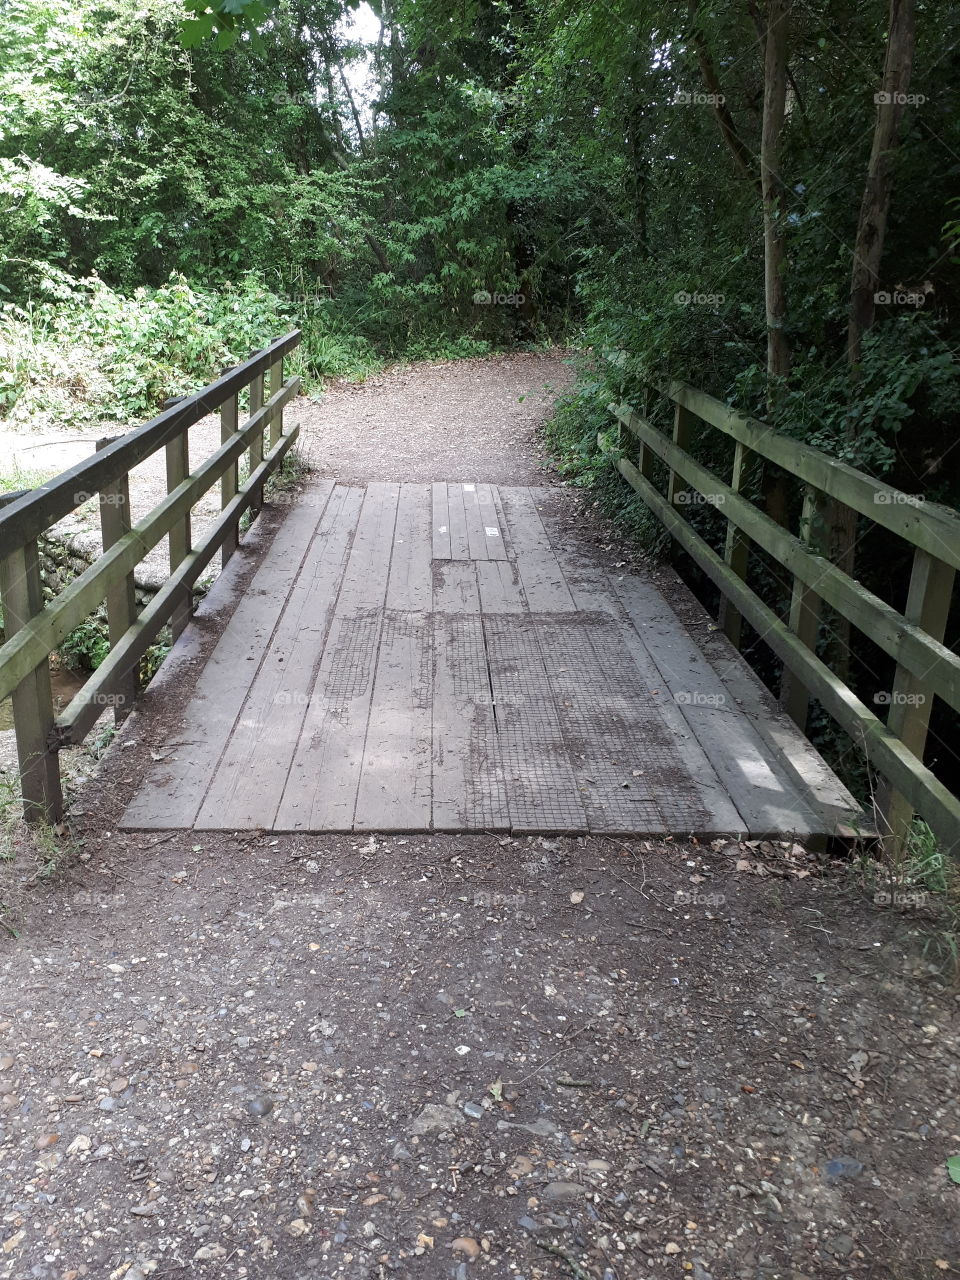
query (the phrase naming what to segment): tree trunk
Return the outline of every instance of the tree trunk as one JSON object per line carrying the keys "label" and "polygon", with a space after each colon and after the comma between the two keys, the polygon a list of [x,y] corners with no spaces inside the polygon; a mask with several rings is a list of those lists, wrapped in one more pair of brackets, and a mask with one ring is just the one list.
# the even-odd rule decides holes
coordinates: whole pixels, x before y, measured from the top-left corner
{"label": "tree trunk", "polygon": [[878,96],[877,116],[854,248],[848,331],[848,357],[854,379],[858,376],[863,335],[874,323],[875,301],[893,183],[893,172],[899,129],[911,76],[915,34],[914,0],[891,0],[886,54],[881,91]]}
{"label": "tree trunk", "polygon": [[787,263],[783,232],[785,213],[783,197],[784,189],[780,174],[780,150],[786,103],[789,0],[769,0],[765,41],[763,118],[761,148],[761,183],[764,231],[764,272],[767,339],[767,393],[768,413],[774,410],[780,388],[789,371],[790,353],[785,329],[787,314],[785,271]]}
{"label": "tree trunk", "polygon": [[[887,46],[881,88],[877,98],[877,116],[854,246],[847,342],[852,395],[856,395],[862,357],[863,337],[875,320],[875,300],[893,184],[893,171],[899,131],[911,75],[915,36],[914,0],[890,0]],[[839,502],[830,504],[830,558],[851,577],[855,574],[858,514]],[[831,669],[845,681],[849,676],[850,624],[838,615],[828,656]],[[856,436],[852,415],[848,418],[847,437],[852,441]]]}

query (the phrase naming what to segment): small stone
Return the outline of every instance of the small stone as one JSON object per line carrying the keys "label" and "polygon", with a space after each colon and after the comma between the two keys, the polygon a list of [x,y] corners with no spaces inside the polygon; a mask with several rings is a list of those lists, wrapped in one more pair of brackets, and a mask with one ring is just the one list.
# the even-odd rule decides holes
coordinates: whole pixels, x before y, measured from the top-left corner
{"label": "small stone", "polygon": [[55,1133],[48,1133],[39,1136],[35,1142],[35,1149],[40,1150],[46,1149],[54,1145],[59,1141],[60,1135]]}
{"label": "small stone", "polygon": [[310,1224],[303,1218],[297,1218],[289,1223],[286,1229],[288,1234],[294,1237],[301,1237],[310,1232]]}
{"label": "small stone", "polygon": [[824,1168],[827,1179],[832,1180],[848,1177],[855,1177],[863,1172],[864,1166],[860,1161],[848,1156],[843,1156],[826,1161]]}
{"label": "small stone", "polygon": [[207,1260],[218,1259],[226,1256],[227,1250],[222,1246],[218,1244],[208,1244],[200,1247],[193,1256],[194,1260],[202,1261]]}
{"label": "small stone", "polygon": [[263,1096],[256,1096],[247,1101],[246,1108],[250,1115],[256,1118],[262,1118],[267,1116],[274,1110],[274,1103],[270,1098]]}
{"label": "small stone", "polygon": [[534,1234],[544,1229],[536,1220],[529,1216],[523,1216],[518,1219],[518,1225],[529,1233]]}
{"label": "small stone", "polygon": [[472,1238],[464,1237],[458,1237],[449,1246],[452,1251],[461,1253],[472,1261],[477,1259],[481,1254],[482,1250],[478,1241]]}
{"label": "small stone", "polygon": [[834,1237],[826,1243],[826,1247],[828,1251],[838,1257],[848,1256],[855,1247],[855,1242],[849,1235],[841,1234]]}
{"label": "small stone", "polygon": [[474,1102],[469,1101],[463,1104],[463,1111],[469,1117],[477,1120],[482,1119],[485,1113],[483,1107]]}
{"label": "small stone", "polygon": [[129,1085],[129,1080],[123,1077],[119,1077],[111,1082],[110,1087],[111,1093],[116,1094],[121,1094]]}
{"label": "small stone", "polygon": [[507,1176],[512,1179],[516,1179],[530,1174],[533,1170],[534,1166],[532,1161],[526,1155],[517,1155],[506,1171]]}
{"label": "small stone", "polygon": [[445,1105],[431,1103],[424,1106],[419,1114],[410,1124],[409,1131],[412,1135],[420,1136],[447,1131],[460,1126],[464,1123],[463,1118],[460,1113],[453,1108]]}
{"label": "small stone", "polygon": [[103,1097],[98,1104],[100,1110],[106,1112],[111,1112],[115,1110],[117,1106],[116,1099],[112,1097]]}
{"label": "small stone", "polygon": [[547,1184],[542,1192],[544,1199],[565,1201],[579,1198],[586,1194],[587,1189],[580,1184],[566,1181],[558,1181]]}
{"label": "small stone", "polygon": [[134,1216],[147,1217],[154,1216],[157,1211],[157,1207],[151,1203],[146,1203],[130,1207],[130,1211]]}
{"label": "small stone", "polygon": [[664,1252],[668,1255],[678,1255],[681,1253],[681,1249],[680,1245],[674,1242],[668,1242],[665,1247]]}
{"label": "small stone", "polygon": [[0,1071],[5,1071],[11,1068],[14,1064],[15,1060],[13,1056],[8,1054],[0,1056]]}

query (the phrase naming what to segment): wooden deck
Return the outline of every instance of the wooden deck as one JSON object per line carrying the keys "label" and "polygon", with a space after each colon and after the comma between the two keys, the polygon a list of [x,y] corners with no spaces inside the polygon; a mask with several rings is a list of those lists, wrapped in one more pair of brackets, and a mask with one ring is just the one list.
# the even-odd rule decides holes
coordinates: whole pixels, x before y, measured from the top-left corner
{"label": "wooden deck", "polygon": [[853,801],[789,720],[773,714],[746,666],[730,651],[722,664],[706,660],[660,594],[640,578],[608,576],[599,564],[557,534],[551,515],[563,491],[470,484],[372,484],[363,489],[324,482],[311,486],[292,509],[199,676],[171,757],[158,762],[124,815],[125,828],[261,829],[314,831],[487,830],[664,834],[832,835],[839,824],[860,822]]}

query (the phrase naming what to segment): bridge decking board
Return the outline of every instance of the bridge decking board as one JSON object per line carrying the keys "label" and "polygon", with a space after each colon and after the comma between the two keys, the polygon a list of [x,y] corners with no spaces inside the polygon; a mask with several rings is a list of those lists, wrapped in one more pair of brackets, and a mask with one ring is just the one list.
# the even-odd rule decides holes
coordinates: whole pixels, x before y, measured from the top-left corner
{"label": "bridge decking board", "polygon": [[288,517],[199,678],[177,733],[174,757],[159,762],[126,811],[125,827],[296,830],[493,830],[665,834],[830,834],[839,814],[810,797],[765,736],[758,732],[652,584],[611,571],[566,536],[562,491],[463,484],[376,484],[363,489],[329,484],[310,487]]}

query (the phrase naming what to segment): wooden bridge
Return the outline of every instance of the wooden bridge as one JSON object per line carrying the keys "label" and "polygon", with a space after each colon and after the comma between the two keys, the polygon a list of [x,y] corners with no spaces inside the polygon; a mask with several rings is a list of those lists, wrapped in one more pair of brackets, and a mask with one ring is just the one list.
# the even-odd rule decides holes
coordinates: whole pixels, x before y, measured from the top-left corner
{"label": "wooden bridge", "polygon": [[[916,810],[949,848],[960,847],[960,803],[922,762],[932,697],[960,706],[960,661],[943,643],[955,569],[960,563],[960,520],[952,511],[892,500],[889,487],[735,414],[690,387],[669,386],[656,391],[677,405],[672,436],[625,403],[611,407],[624,430],[612,461],[724,593],[723,629],[699,647],[655,586],[641,577],[609,572],[564,530],[565,491],[471,483],[343,485],[314,479],[299,495],[241,595],[202,670],[189,669],[192,691],[175,734],[176,751],[157,760],[123,816],[125,827],[340,831],[458,830],[829,837],[874,831],[877,814],[862,811],[800,732],[810,693],[848,731],[885,780],[881,828],[899,837]],[[82,739],[109,704],[123,720],[135,699],[137,663],[168,621],[179,640],[168,662],[176,673],[190,657],[191,587],[219,550],[224,570],[210,596],[228,598],[241,516],[262,506],[264,485],[297,434],[283,427],[283,411],[299,384],[283,377],[283,360],[300,339],[295,332],[0,513],[0,585],[7,635],[0,652],[0,697],[12,694],[26,813],[31,818],[58,818],[63,808],[56,752]],[[902,616],[817,553],[813,517],[827,496],[892,529],[918,549],[910,599]],[[899,664],[886,722],[857,699],[815,653],[821,598],[869,635]],[[43,601],[37,539],[90,493],[100,493],[104,555],[53,600]],[[61,716],[53,715],[47,657],[103,599],[109,615],[111,654]],[[808,494],[799,537],[778,525],[747,500],[747,476],[765,458],[798,477]],[[743,619],[763,635],[793,676],[779,709],[735,650]],[[795,577],[790,617],[779,619],[748,585],[750,544],[768,549]],[[132,527],[126,481],[130,468],[162,448],[166,454],[169,496]],[[732,482],[720,481],[688,453],[693,422],[705,423],[735,440]],[[168,535],[171,577],[152,603],[137,615],[132,591],[135,565]],[[718,506],[730,530],[722,555],[680,514],[694,492]],[[222,446],[194,471],[188,457],[188,428],[215,409],[221,410]],[[194,546],[189,511],[202,494],[219,481],[223,515]],[[249,475],[240,485],[237,465],[245,453]]]}

